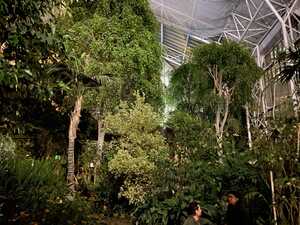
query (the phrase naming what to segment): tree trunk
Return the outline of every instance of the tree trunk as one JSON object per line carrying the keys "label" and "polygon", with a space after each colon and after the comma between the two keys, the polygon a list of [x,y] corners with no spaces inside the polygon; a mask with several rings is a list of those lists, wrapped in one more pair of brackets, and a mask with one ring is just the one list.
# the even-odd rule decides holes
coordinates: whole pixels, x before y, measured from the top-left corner
{"label": "tree trunk", "polygon": [[98,129],[97,146],[97,157],[95,169],[95,175],[94,182],[96,182],[96,173],[97,169],[101,164],[102,159],[103,155],[103,149],[104,139],[105,133],[103,129],[103,122],[99,117],[98,122]]}
{"label": "tree trunk", "polygon": [[218,153],[222,154],[222,146],[224,129],[229,113],[229,109],[230,99],[231,97],[229,91],[227,94],[223,96],[225,100],[224,114],[222,117],[221,112],[221,107],[219,103],[218,106],[216,116],[215,126],[216,130],[217,142],[220,149],[220,152]]}
{"label": "tree trunk", "polygon": [[274,186],[273,171],[270,171],[270,182],[271,186],[272,202],[272,209],[274,221],[274,224],[277,225],[277,212],[276,208],[275,193]]}
{"label": "tree trunk", "polygon": [[105,133],[103,129],[102,130],[103,126],[103,122],[100,118],[98,121],[98,134],[97,145],[97,149],[98,161],[101,163],[103,152],[103,146]]}
{"label": "tree trunk", "polygon": [[78,96],[75,103],[74,109],[71,115],[70,119],[69,132],[68,136],[69,140],[68,147],[68,162],[67,181],[70,189],[74,192],[75,190],[75,167],[74,152],[74,148],[77,130],[80,121],[80,117],[82,101],[82,96]]}
{"label": "tree trunk", "polygon": [[296,159],[299,159],[300,153],[300,123],[298,123],[297,126],[297,146]]}
{"label": "tree trunk", "polygon": [[247,104],[245,105],[246,117],[247,130],[248,136],[248,145],[250,150],[252,150],[252,138],[250,126],[250,119],[249,108]]}
{"label": "tree trunk", "polygon": [[220,104],[218,104],[217,109],[216,115],[215,126],[216,132],[217,142],[220,148],[222,147],[222,141],[220,137],[220,125],[221,109]]}

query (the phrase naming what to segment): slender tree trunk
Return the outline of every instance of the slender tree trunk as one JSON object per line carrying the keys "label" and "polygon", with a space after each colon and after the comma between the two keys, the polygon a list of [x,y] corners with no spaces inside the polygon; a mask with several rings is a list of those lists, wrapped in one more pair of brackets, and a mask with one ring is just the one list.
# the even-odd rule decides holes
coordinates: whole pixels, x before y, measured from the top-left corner
{"label": "slender tree trunk", "polygon": [[[220,103],[218,103],[216,115],[215,126],[217,139],[217,143],[219,147],[219,154],[222,155],[222,137],[223,133],[221,130],[221,114],[222,108]],[[215,88],[216,88],[218,96],[221,97],[222,97],[222,78],[221,74],[218,73],[217,67],[216,67],[212,70],[214,71],[213,75]]]}
{"label": "slender tree trunk", "polygon": [[295,159],[299,159],[300,151],[300,123],[298,123],[297,126],[297,149],[296,156],[297,158]]}
{"label": "slender tree trunk", "polygon": [[250,117],[248,104],[245,105],[246,117],[247,130],[248,136],[248,141],[249,149],[252,150],[252,138],[250,126]]}
{"label": "slender tree trunk", "polygon": [[222,145],[224,129],[229,113],[230,96],[229,92],[227,96],[227,93],[224,97],[225,101],[224,114],[222,118],[221,111],[221,107],[219,103],[217,109],[215,126],[216,130],[217,142],[220,149],[220,154],[222,154]]}
{"label": "slender tree trunk", "polygon": [[74,193],[75,189],[75,169],[74,150],[75,142],[77,131],[78,126],[80,121],[80,117],[82,101],[82,96],[78,96],[75,103],[74,109],[72,113],[70,119],[69,132],[68,139],[69,137],[68,150],[68,162],[67,181],[70,188]]}
{"label": "slender tree trunk", "polygon": [[97,149],[98,161],[101,163],[103,153],[103,149],[104,139],[105,133],[103,129],[103,121],[100,119],[98,119],[98,134],[97,145]]}
{"label": "slender tree trunk", "polygon": [[220,122],[221,118],[220,120],[221,114],[221,107],[219,103],[217,107],[216,117],[215,124],[216,134],[218,146],[219,146],[221,150],[222,146],[222,138],[219,136],[221,135],[220,132]]}
{"label": "slender tree trunk", "polygon": [[97,169],[100,167],[103,155],[103,149],[104,139],[105,133],[103,129],[103,122],[100,117],[99,119],[98,117],[98,122],[97,120],[98,125],[98,129],[97,146],[97,156],[95,168],[95,175],[94,182],[96,182],[96,179]]}
{"label": "slender tree trunk", "polygon": [[277,212],[276,208],[275,193],[274,186],[273,171],[270,171],[270,181],[271,185],[272,201],[272,207],[274,222],[275,225],[277,225]]}
{"label": "slender tree trunk", "polygon": [[225,95],[225,107],[224,112],[225,110],[221,125],[220,130],[221,136],[223,136],[224,129],[229,113],[229,107],[230,99],[230,95],[228,92],[228,95]]}
{"label": "slender tree trunk", "polygon": [[267,110],[265,109],[267,108],[266,105],[265,94],[264,85],[263,78],[260,78],[259,82],[260,86],[261,94],[261,98],[263,113],[263,117],[265,121],[265,119]]}

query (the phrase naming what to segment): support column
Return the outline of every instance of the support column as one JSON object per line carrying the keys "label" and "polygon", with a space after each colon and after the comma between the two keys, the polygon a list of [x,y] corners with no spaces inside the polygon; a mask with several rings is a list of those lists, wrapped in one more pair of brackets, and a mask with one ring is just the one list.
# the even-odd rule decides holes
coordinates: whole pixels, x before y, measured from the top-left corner
{"label": "support column", "polygon": [[[282,28],[283,42],[284,48],[287,50],[289,47],[288,34],[286,26],[285,21],[280,15],[270,1],[271,0],[264,0],[275,15],[280,23]],[[290,89],[290,93],[292,97],[293,106],[295,115],[298,119],[298,99],[296,94],[295,85],[293,80],[292,78],[289,82]]]}
{"label": "support column", "polygon": [[[262,95],[261,93],[261,98],[263,113],[263,118],[267,117],[266,116],[266,105],[264,91],[264,86],[263,77],[261,77],[259,81],[259,84],[260,88]],[[258,45],[257,47],[257,63],[259,67],[260,67],[264,66],[262,64],[262,60],[260,52],[260,49]]]}

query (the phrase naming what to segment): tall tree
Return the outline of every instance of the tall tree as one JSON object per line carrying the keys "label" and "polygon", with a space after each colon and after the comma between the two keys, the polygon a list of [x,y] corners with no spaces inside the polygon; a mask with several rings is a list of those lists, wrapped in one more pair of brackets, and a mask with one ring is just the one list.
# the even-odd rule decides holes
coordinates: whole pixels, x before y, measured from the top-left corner
{"label": "tall tree", "polygon": [[208,74],[213,83],[213,92],[218,99],[216,106],[214,127],[215,125],[216,135],[221,146],[224,130],[230,111],[229,107],[231,103],[244,105],[251,100],[251,91],[255,83],[261,75],[262,73],[247,49],[236,43],[227,41],[219,45],[215,43],[201,46],[194,51],[194,62],[201,68],[204,73]]}
{"label": "tall tree", "polygon": [[[255,82],[261,76],[262,72],[258,67],[247,49],[236,43],[226,41],[221,44],[212,43],[212,44],[201,45],[194,50],[192,62],[189,66],[188,74],[184,70],[180,73],[184,78],[178,79],[178,75],[172,79],[173,87],[179,86],[182,90],[182,99],[192,99],[197,101],[192,102],[185,101],[189,108],[195,108],[203,112],[211,111],[217,138],[220,148],[222,145],[222,141],[226,122],[228,121],[231,105],[231,109],[241,107],[251,100],[251,91]],[[196,85],[197,89],[186,87],[188,84]],[[185,79],[189,81],[182,84],[179,83],[180,79]],[[181,99],[180,103],[184,103]]]}
{"label": "tall tree", "polygon": [[[116,101],[120,99],[133,99],[133,91],[138,89],[144,92],[149,102],[159,107],[161,102],[161,90],[159,73],[160,65],[160,47],[155,38],[154,31],[155,22],[154,17],[151,12],[147,1],[129,1],[79,1],[73,2],[70,6],[72,17],[65,17],[61,24],[62,32],[64,32],[64,44],[68,60],[67,63],[75,74],[84,74],[88,77],[96,80],[100,80],[104,85],[104,77],[108,78],[120,84],[114,87],[113,91],[117,96],[121,95]],[[81,95],[91,104],[89,108],[93,108],[98,114],[97,118],[98,122],[98,147],[101,148],[104,136],[103,129],[103,118],[105,113],[111,109],[106,102],[109,102],[111,96],[107,87],[89,92],[83,87],[77,86],[75,95],[78,103]],[[72,160],[74,153],[74,147],[68,149],[70,156],[70,163],[75,164]],[[70,176],[74,176],[74,166],[70,166]],[[74,139],[74,135],[70,136],[69,139]],[[79,117],[81,114],[71,114]],[[71,129],[77,129],[76,126]],[[90,101],[93,97],[94,101]]]}

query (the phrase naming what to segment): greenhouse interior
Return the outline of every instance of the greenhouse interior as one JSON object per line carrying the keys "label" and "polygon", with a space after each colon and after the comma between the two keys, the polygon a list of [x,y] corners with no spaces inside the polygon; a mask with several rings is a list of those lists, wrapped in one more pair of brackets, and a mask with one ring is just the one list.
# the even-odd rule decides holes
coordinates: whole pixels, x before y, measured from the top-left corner
{"label": "greenhouse interior", "polygon": [[300,225],[300,0],[45,0],[0,0],[0,224],[9,225]]}

